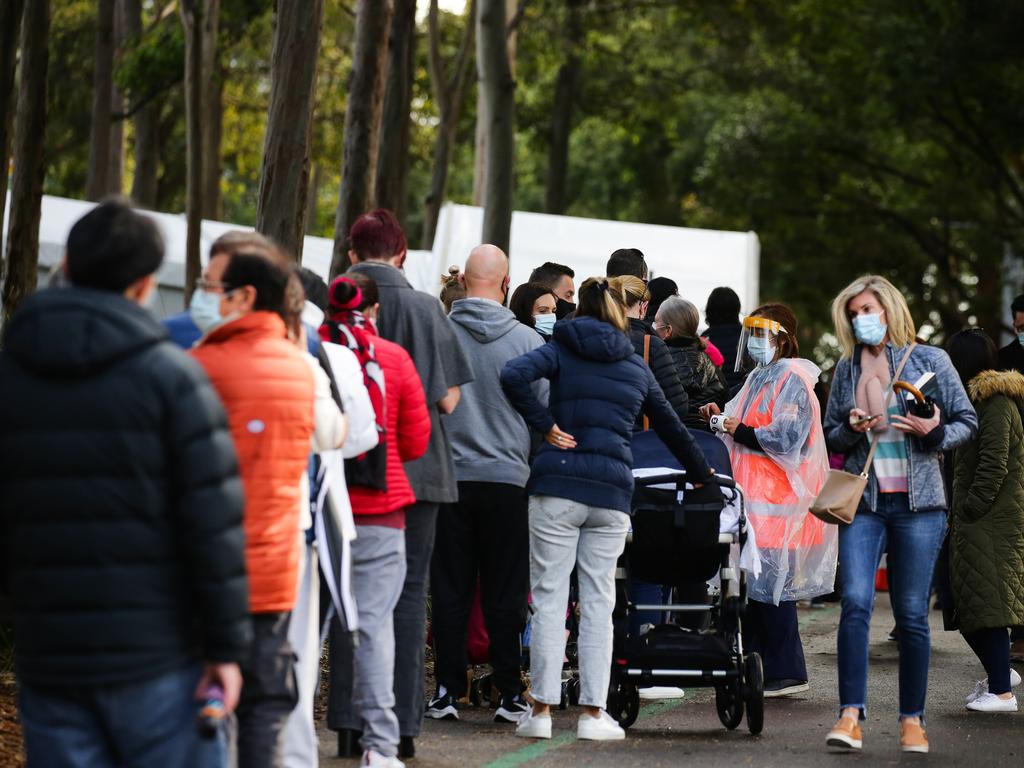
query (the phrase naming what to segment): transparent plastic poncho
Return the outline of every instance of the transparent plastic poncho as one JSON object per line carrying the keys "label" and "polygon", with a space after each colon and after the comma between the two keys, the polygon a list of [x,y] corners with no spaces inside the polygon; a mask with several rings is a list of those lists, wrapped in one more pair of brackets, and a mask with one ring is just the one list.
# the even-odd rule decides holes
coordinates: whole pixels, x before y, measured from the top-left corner
{"label": "transparent plastic poncho", "polygon": [[809,360],[785,359],[753,370],[740,391],[725,407],[724,414],[752,427],[763,452],[738,444],[727,434],[720,435],[729,448],[734,477],[743,488],[750,522],[756,533],[761,564],[760,575],[749,574],[749,597],[760,602],[775,604],[827,594],[833,590],[838,552],[838,527],[825,524],[808,511],[824,484],[829,466],[817,398],[812,390],[821,371]]}

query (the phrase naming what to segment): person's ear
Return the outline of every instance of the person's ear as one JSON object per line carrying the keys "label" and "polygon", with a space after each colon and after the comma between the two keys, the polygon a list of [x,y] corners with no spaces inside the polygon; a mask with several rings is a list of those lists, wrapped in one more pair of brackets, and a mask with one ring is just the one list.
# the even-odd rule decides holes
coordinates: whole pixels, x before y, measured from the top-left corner
{"label": "person's ear", "polygon": [[254,311],[254,306],[257,299],[257,291],[255,287],[250,285],[245,285],[240,287],[233,293],[238,297],[236,307],[238,311],[245,312],[249,312]]}
{"label": "person's ear", "polygon": [[137,280],[127,287],[124,292],[125,297],[141,306],[146,306],[156,287],[157,282],[155,274],[150,274]]}
{"label": "person's ear", "polygon": [[464,289],[466,289],[466,282],[464,273],[461,273],[456,276],[457,284]]}
{"label": "person's ear", "polygon": [[350,249],[348,252],[348,256],[351,264],[356,264],[361,263],[361,259],[355,251]]}
{"label": "person's ear", "polygon": [[407,257],[407,250],[403,250],[397,254],[393,257],[392,262],[395,267],[399,269],[403,269],[405,261]]}

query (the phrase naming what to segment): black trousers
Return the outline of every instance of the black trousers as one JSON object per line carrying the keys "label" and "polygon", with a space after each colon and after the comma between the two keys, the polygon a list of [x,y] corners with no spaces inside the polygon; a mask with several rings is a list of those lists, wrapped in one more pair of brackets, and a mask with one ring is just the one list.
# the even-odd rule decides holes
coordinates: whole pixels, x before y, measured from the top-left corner
{"label": "black trousers", "polygon": [[507,696],[521,693],[520,670],[521,648],[520,636],[525,624],[529,583],[529,545],[527,497],[523,488],[503,483],[459,482],[459,503],[442,506],[438,519],[435,549],[431,568],[432,622],[437,682],[457,698],[465,694],[467,657],[467,628],[478,577],[481,585],[481,605],[490,642],[490,660],[497,689]]}
{"label": "black trousers", "polygon": [[968,633],[962,633],[964,638],[983,665],[988,677],[988,691],[995,694],[1002,694],[1010,692],[1010,657],[1009,638],[1006,628],[987,628]]}
{"label": "black trousers", "polygon": [[283,733],[288,717],[297,704],[298,696],[294,668],[294,654],[288,640],[291,612],[252,614],[253,640],[248,657],[241,666],[243,685],[237,711],[237,756],[239,768],[276,767],[283,765]]}
{"label": "black trousers", "polygon": [[745,646],[748,652],[758,652],[762,656],[765,681],[791,680],[808,681],[804,654],[798,626],[796,601],[783,601],[777,606],[752,600],[748,600],[744,621]]}

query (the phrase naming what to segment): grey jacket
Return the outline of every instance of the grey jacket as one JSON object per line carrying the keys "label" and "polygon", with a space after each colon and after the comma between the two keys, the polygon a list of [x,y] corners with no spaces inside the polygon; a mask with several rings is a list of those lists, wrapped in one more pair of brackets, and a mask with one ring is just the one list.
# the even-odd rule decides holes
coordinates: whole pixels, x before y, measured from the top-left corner
{"label": "grey jacket", "polygon": [[[978,428],[977,415],[947,354],[939,348],[921,344],[914,349],[901,375],[901,380],[913,382],[928,370],[935,372],[938,385],[937,403],[941,413],[941,425],[924,438],[907,437],[909,506],[916,511],[947,509],[948,505],[944,487],[940,454],[958,447],[974,437]],[[860,357],[862,347],[858,344],[851,359],[844,359],[839,362],[834,373],[824,424],[827,448],[832,452],[845,454],[844,470],[853,473],[861,473],[870,447],[868,436],[854,431],[849,425],[849,412],[855,405],[855,392],[860,373]],[[864,500],[872,511],[877,509],[878,485],[873,468],[870,473]],[[887,350],[891,378],[906,350],[888,343]],[[904,415],[906,411],[904,399],[898,395],[895,399]]]}
{"label": "grey jacket", "polygon": [[[523,419],[507,400],[500,382],[500,374],[506,363],[543,345],[544,341],[536,331],[520,323],[512,311],[491,300],[479,298],[467,298],[454,302],[449,319],[462,350],[472,362],[474,376],[473,381],[463,386],[459,406],[445,421],[452,447],[457,481],[505,483],[525,488],[530,472],[529,458],[531,443],[529,431]],[[548,400],[548,381],[540,380],[534,388],[538,399],[546,405]]]}

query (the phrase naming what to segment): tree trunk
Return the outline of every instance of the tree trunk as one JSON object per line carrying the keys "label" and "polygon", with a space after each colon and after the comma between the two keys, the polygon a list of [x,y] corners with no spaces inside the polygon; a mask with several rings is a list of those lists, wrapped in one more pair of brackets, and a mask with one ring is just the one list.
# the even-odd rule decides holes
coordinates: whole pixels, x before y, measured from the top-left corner
{"label": "tree trunk", "polygon": [[[3,232],[8,178],[10,152],[10,139],[14,110],[14,86],[17,57],[18,37],[25,0],[9,0],[0,4],[0,232]],[[2,274],[3,254],[0,252],[0,274]]]}
{"label": "tree trunk", "polygon": [[[111,122],[108,176],[108,188],[112,194],[123,194],[124,154],[124,119],[116,119]],[[115,53],[112,64],[116,65],[124,53],[127,37],[126,19],[128,0],[116,0],[114,13],[113,36]],[[111,87],[111,108],[113,114],[122,114],[125,109],[124,95],[118,87],[114,75],[117,66],[112,66]]]}
{"label": "tree trunk", "polygon": [[388,42],[388,54],[380,136],[380,148],[376,170],[375,186],[378,206],[392,209],[400,221],[404,222],[406,205],[411,113],[412,84],[414,72],[416,0],[395,0]]}
{"label": "tree trunk", "polygon": [[358,217],[375,206],[375,175],[379,145],[379,132],[382,108],[387,35],[392,9],[392,0],[360,0],[357,7],[353,62],[345,118],[342,178],[335,224],[335,236],[331,278],[348,269],[348,235],[350,227]]}
{"label": "tree trunk", "polygon": [[310,157],[317,62],[322,26],[323,0],[278,0],[271,67],[272,80],[258,201],[256,229],[279,242],[297,263],[301,263],[310,169]]}
{"label": "tree trunk", "polygon": [[[155,209],[157,204],[157,184],[159,168],[159,104],[149,104],[138,111],[134,116],[134,150],[135,166],[132,185],[131,196],[136,204],[146,209]],[[125,0],[124,17],[126,35],[135,43],[139,42],[142,33],[141,0]]]}
{"label": "tree trunk", "polygon": [[[218,55],[214,54],[212,59],[203,58],[203,71],[210,74],[203,84],[206,120],[203,124],[203,218],[218,221],[223,217],[223,197],[220,193],[220,180],[222,167],[220,161],[220,146],[224,131],[224,71]],[[204,57],[207,50],[204,46]]]}
{"label": "tree trunk", "polygon": [[318,205],[319,193],[322,183],[322,167],[320,163],[312,164],[312,168],[310,176],[309,188],[305,210],[305,234],[315,236],[317,232],[318,220]]}
{"label": "tree trunk", "polygon": [[201,273],[200,242],[203,205],[204,120],[203,110],[207,103],[203,97],[203,33],[204,17],[211,9],[216,10],[217,0],[181,0],[179,6],[186,40],[185,63],[186,165],[186,215],[187,223],[185,283],[184,290],[186,306],[190,300],[195,283]]}
{"label": "tree trunk", "polygon": [[35,289],[37,281],[40,218],[45,168],[44,154],[47,113],[47,82],[49,27],[49,0],[33,0],[27,3],[22,19],[21,42],[22,59],[15,132],[14,156],[18,158],[13,177],[10,224],[8,233],[6,267],[2,290],[3,322],[7,321],[23,299]]}
{"label": "tree trunk", "polygon": [[446,77],[440,54],[440,32],[437,20],[437,0],[432,0],[428,17],[431,80],[435,99],[439,107],[439,121],[434,143],[434,156],[430,189],[425,200],[424,226],[421,247],[426,250],[432,250],[440,210],[445,198],[451,157],[460,114],[465,101],[469,80],[476,30],[476,0],[471,0],[467,13],[463,36],[451,76]]}
{"label": "tree trunk", "polygon": [[[482,87],[478,83],[474,164],[473,205],[484,206],[486,174],[487,140],[489,133],[489,120],[487,114],[487,106]],[[515,30],[506,31],[510,72],[514,74],[516,57],[517,35]],[[506,20],[510,21],[514,18],[517,8],[517,0],[505,0]]]}
{"label": "tree trunk", "polygon": [[545,194],[545,213],[564,214],[568,204],[567,189],[569,158],[569,143],[572,125],[572,118],[581,67],[579,49],[583,41],[583,34],[579,11],[581,0],[568,0],[568,22],[566,26],[566,58],[558,72],[551,118],[548,170]]}
{"label": "tree trunk", "polygon": [[112,121],[113,64],[114,52],[114,20],[115,0],[98,0],[96,26],[92,108],[90,134],[90,145],[85,195],[87,199],[95,201],[110,193],[109,176]]}
{"label": "tree trunk", "polygon": [[504,0],[479,0],[477,20],[477,61],[480,85],[485,97],[487,120],[487,131],[482,242],[494,244],[509,253],[514,175],[514,131],[515,109],[514,93],[515,85],[511,71],[507,42],[507,12]]}

